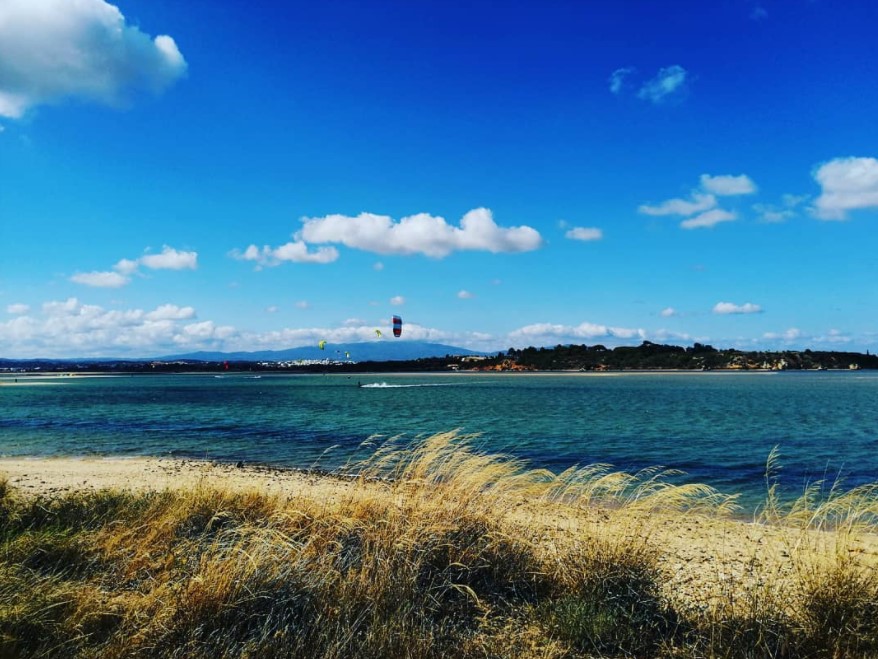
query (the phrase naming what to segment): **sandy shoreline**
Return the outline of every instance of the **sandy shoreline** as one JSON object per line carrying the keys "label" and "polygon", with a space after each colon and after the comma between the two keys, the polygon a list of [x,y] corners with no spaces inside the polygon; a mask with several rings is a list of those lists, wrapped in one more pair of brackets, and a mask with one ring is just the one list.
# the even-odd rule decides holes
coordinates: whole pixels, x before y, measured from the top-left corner
{"label": "sandy shoreline", "polygon": [[[542,502],[534,502],[511,508],[510,520],[532,529],[542,529],[554,536],[559,534],[575,541],[579,531],[600,529],[610,535],[647,533],[653,545],[660,549],[660,562],[669,578],[666,588],[688,600],[705,601],[717,589],[736,581],[743,583],[753,577],[755,564],[767,569],[782,579],[793,571],[790,555],[791,538],[783,529],[745,521],[692,514],[650,515],[647,523],[619,527],[603,522],[601,514]],[[0,458],[0,476],[7,476],[10,485],[27,495],[59,495],[73,491],[113,488],[141,491],[204,485],[243,490],[256,489],[266,494],[288,497],[302,496],[328,502],[357,493],[355,483],[340,478],[260,465],[237,465],[194,460],[144,457],[122,458]],[[861,537],[843,551],[855,553],[860,560],[878,567],[878,534]]]}
{"label": "sandy shoreline", "polygon": [[90,457],[74,458],[68,457],[28,458],[0,458],[0,475],[7,475],[10,485],[29,495],[54,495],[78,490],[125,489],[140,491],[188,487],[201,484],[236,489],[258,489],[270,494],[298,495],[307,492],[316,496],[325,496],[329,490],[340,490],[349,486],[342,480],[309,474],[302,471],[257,465],[238,466],[231,464],[196,460],[152,457],[110,458]]}

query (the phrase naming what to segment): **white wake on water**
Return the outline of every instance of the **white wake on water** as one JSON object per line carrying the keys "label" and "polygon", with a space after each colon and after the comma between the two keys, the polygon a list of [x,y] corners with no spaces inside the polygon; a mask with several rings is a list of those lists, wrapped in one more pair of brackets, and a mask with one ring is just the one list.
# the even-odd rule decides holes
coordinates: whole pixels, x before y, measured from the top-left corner
{"label": "white wake on water", "polygon": [[389,388],[410,388],[431,387],[452,386],[454,383],[427,383],[405,384],[392,384],[385,382],[376,383],[369,383],[360,385],[361,388],[378,388],[382,389]]}

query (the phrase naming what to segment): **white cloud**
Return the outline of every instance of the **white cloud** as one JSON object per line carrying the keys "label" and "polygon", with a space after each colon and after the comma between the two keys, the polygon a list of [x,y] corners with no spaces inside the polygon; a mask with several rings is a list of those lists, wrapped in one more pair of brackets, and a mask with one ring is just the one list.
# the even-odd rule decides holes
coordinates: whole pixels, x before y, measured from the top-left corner
{"label": "white cloud", "polygon": [[672,307],[667,307],[660,312],[660,315],[664,317],[670,317],[677,316],[678,312]]}
{"label": "white cloud", "polygon": [[176,351],[179,347],[206,348],[213,347],[209,340],[233,335],[232,328],[215,327],[210,338],[203,331],[198,342],[192,341],[184,323],[196,316],[193,307],[165,304],[148,311],[140,309],[108,310],[96,305],[83,304],[76,297],[61,301],[51,301],[43,304],[39,313],[18,317],[6,323],[0,323],[0,342],[10,354],[26,357],[60,357],[129,355],[147,357],[166,351]]}
{"label": "white cloud", "polygon": [[602,338],[633,339],[643,339],[647,336],[644,329],[622,328],[584,322],[576,326],[571,326],[559,324],[541,323],[531,324],[510,332],[508,336],[513,342],[526,341],[531,341],[531,345],[544,344],[548,342],[556,342],[560,340],[576,340]]}
{"label": "white cloud", "polygon": [[755,193],[757,189],[756,185],[747,175],[743,174],[737,176],[725,175],[711,176],[707,174],[702,174],[700,178],[701,189],[719,196],[726,196],[745,195]]}
{"label": "white cloud", "polygon": [[689,199],[678,198],[667,200],[657,205],[642,205],[637,208],[639,213],[655,216],[678,215],[686,217],[699,214],[680,223],[681,228],[687,229],[712,227],[719,223],[737,220],[737,214],[717,207],[717,196],[733,196],[753,193],[757,189],[755,183],[746,175],[717,175],[701,174],[700,179],[700,187],[692,192]]}
{"label": "white cloud", "polygon": [[126,285],[131,281],[128,277],[113,271],[93,271],[86,273],[76,273],[69,278],[72,282],[94,287],[111,288],[118,288]]}
{"label": "white cloud", "polygon": [[814,177],[821,187],[821,193],[814,203],[813,212],[816,217],[823,220],[846,220],[848,211],[869,208],[878,208],[878,159],[866,157],[849,157],[835,159],[821,165],[814,173]]}
{"label": "white cloud", "polygon": [[[138,262],[144,266],[151,269],[168,269],[172,270],[191,269],[196,269],[197,265],[197,252],[186,252],[178,251],[170,246],[164,245],[161,254],[147,254],[139,258]],[[130,267],[130,261],[124,259],[118,263],[116,267]]]}
{"label": "white cloud", "polygon": [[138,260],[131,260],[124,257],[113,266],[114,270],[124,275],[130,275],[137,271],[139,264]]}
{"label": "white cloud", "polygon": [[308,301],[304,300],[300,300],[295,303],[295,306],[299,309],[305,310],[310,308],[310,304]]}
{"label": "white cloud", "polygon": [[400,306],[405,304],[405,298],[402,296],[398,295],[393,297],[389,301],[391,305],[396,306]]}
{"label": "white cloud", "polygon": [[191,251],[179,251],[165,244],[161,253],[157,254],[147,254],[135,260],[124,258],[118,261],[113,267],[113,271],[95,271],[87,273],[77,273],[69,278],[72,282],[95,287],[118,288],[126,285],[131,281],[130,276],[136,273],[141,265],[151,269],[169,269],[173,270],[190,269],[197,269],[197,252]]}
{"label": "white cloud", "polygon": [[737,220],[736,213],[717,208],[703,213],[697,216],[681,221],[680,227],[685,229],[706,228],[711,228],[720,223]]}
{"label": "white cloud", "polygon": [[742,305],[726,302],[718,302],[713,308],[713,313],[722,315],[733,314],[750,314],[761,313],[763,308],[759,305],[748,302]]}
{"label": "white cloud", "polygon": [[187,65],[174,40],[165,34],[153,38],[127,23],[118,8],[102,0],[4,0],[0,5],[0,116],[18,118],[33,106],[73,98],[113,105],[124,103],[135,93],[142,91],[160,93],[185,74]]}
{"label": "white cloud", "polygon": [[603,234],[601,229],[597,228],[573,227],[565,233],[565,237],[569,239],[583,241],[597,241],[603,239]]}
{"label": "white cloud", "polygon": [[265,245],[261,250],[255,245],[250,245],[243,253],[237,250],[233,250],[230,255],[237,260],[254,261],[261,267],[268,266],[276,266],[284,262],[328,264],[337,261],[339,254],[335,247],[321,247],[313,251],[308,251],[308,245],[301,241],[293,241],[275,248]]}
{"label": "white cloud", "polygon": [[706,194],[697,192],[693,192],[689,200],[676,198],[665,201],[656,206],[644,205],[639,206],[638,211],[643,214],[654,216],[677,215],[687,216],[714,208],[717,203],[715,196],[711,194]]}
{"label": "white cloud", "polygon": [[656,105],[678,97],[685,91],[685,85],[688,73],[684,68],[678,65],[673,65],[665,68],[661,68],[655,77],[644,84],[638,92],[638,98],[650,101]]}
{"label": "white cloud", "polygon": [[625,82],[625,78],[636,70],[632,67],[624,67],[616,70],[612,73],[609,79],[609,88],[612,94],[618,94],[622,91]]}
{"label": "white cloud", "polygon": [[384,270],[384,265],[381,261],[374,263],[373,268],[374,270],[379,272]]}
{"label": "white cloud", "polygon": [[469,291],[465,290],[461,290],[457,293],[457,297],[460,299],[472,299],[476,296],[475,295]]}
{"label": "white cloud", "polygon": [[279,309],[277,305],[271,305],[265,308],[266,313],[272,314],[276,313]]}
{"label": "white cloud", "polygon": [[178,320],[195,318],[195,309],[191,306],[181,307],[171,304],[166,304],[158,307],[144,316],[147,320]]}
{"label": "white cloud", "polygon": [[7,313],[17,315],[27,314],[30,310],[29,305],[21,303],[15,303],[7,305],[6,309]]}
{"label": "white cloud", "polygon": [[537,230],[527,226],[504,228],[495,223],[490,209],[479,208],[470,211],[462,217],[459,228],[449,225],[444,218],[423,213],[401,218],[398,222],[387,216],[363,213],[355,217],[336,214],[317,218],[303,218],[303,228],[296,234],[295,238],[311,244],[338,243],[351,248],[382,254],[422,254],[440,259],[455,251],[471,250],[497,253],[530,251],[539,248],[543,241]]}

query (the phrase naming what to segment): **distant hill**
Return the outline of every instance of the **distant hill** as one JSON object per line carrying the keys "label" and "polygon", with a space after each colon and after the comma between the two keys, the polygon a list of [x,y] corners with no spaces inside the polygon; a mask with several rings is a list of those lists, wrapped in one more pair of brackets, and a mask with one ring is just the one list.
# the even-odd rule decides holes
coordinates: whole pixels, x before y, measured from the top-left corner
{"label": "distant hill", "polygon": [[223,352],[201,351],[191,353],[163,356],[155,359],[166,361],[187,360],[210,361],[291,361],[306,359],[345,359],[345,352],[349,352],[351,361],[399,361],[454,355],[458,356],[484,354],[463,348],[443,344],[412,341],[398,341],[391,339],[380,341],[357,343],[326,344],[323,351],[316,346],[305,346],[281,350],[272,350],[245,352]]}

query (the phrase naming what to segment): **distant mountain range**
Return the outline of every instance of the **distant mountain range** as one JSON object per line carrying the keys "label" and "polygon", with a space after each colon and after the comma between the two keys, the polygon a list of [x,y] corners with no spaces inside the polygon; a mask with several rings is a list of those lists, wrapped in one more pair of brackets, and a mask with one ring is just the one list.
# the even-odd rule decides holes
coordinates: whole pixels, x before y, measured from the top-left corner
{"label": "distant mountain range", "polygon": [[322,350],[316,346],[305,346],[281,350],[270,350],[246,352],[222,352],[204,351],[166,356],[155,358],[164,361],[192,360],[205,361],[285,361],[330,359],[345,360],[345,353],[349,353],[351,361],[384,361],[409,360],[450,355],[471,355],[486,354],[462,348],[443,344],[413,341],[396,341],[392,339],[372,342],[354,343],[326,344]]}

